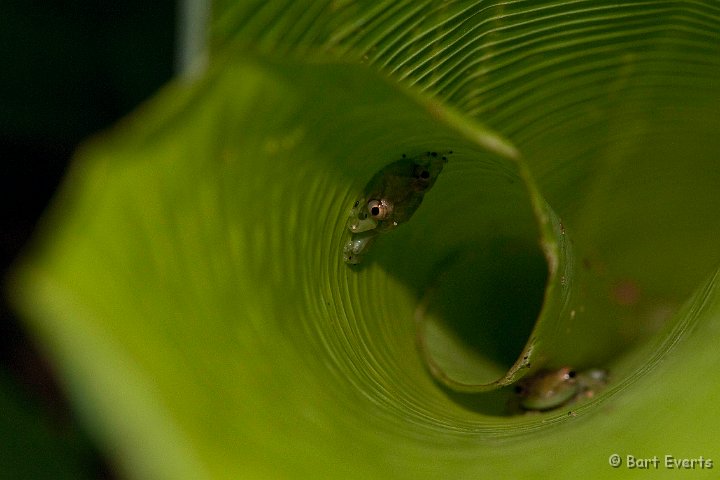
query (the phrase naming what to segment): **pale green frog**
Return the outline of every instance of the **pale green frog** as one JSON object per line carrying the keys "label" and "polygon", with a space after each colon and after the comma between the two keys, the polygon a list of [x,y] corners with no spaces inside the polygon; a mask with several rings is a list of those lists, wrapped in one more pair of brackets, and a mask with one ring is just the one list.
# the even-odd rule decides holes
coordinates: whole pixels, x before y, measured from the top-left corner
{"label": "pale green frog", "polygon": [[525,410],[545,411],[557,408],[585,398],[590,398],[607,383],[607,371],[600,369],[590,369],[579,373],[567,366],[552,370],[542,370],[519,381],[515,388],[521,408]]}
{"label": "pale green frog", "polygon": [[356,264],[360,262],[377,235],[392,230],[402,223],[408,221],[423,201],[424,195],[431,189],[447,161],[447,156],[435,152],[428,152],[413,158],[404,158],[391,164],[374,175],[365,188],[362,196],[355,201],[347,222],[347,227],[351,234],[351,239],[344,245],[343,258],[348,264]]}

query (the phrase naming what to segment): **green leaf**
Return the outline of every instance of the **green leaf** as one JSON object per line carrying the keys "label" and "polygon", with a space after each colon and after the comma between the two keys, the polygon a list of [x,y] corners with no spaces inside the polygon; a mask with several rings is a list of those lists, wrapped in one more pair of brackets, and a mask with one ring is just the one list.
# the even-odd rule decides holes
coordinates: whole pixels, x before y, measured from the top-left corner
{"label": "green leaf", "polygon": [[[521,2],[492,5],[470,3],[218,2],[214,11],[212,68],[199,83],[170,85],[144,109],[82,150],[36,242],[15,278],[15,299],[40,339],[48,345],[81,412],[131,477],[318,478],[440,478],[529,476],[542,469],[560,478],[612,476],[609,455],[713,457],[713,402],[720,384],[712,370],[720,325],[716,268],[720,255],[711,240],[718,237],[715,154],[720,143],[720,44],[717,9],[711,2],[680,3]],[[411,220],[376,241],[363,266],[351,267],[342,262],[342,247],[349,237],[345,222],[355,199],[375,173],[402,156],[452,150],[451,159]],[[611,383],[587,403],[540,414],[508,416],[508,384],[536,369],[564,365],[608,368]]]}

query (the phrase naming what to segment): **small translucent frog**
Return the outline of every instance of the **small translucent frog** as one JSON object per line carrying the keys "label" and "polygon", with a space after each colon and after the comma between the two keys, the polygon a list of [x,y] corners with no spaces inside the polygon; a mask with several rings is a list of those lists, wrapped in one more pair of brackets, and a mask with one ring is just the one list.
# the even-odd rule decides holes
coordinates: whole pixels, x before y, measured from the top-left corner
{"label": "small translucent frog", "polygon": [[447,161],[447,157],[436,152],[428,152],[415,158],[404,158],[391,164],[374,175],[365,188],[362,196],[355,201],[347,222],[347,227],[352,235],[342,251],[345,262],[352,264],[360,263],[363,256],[378,234],[393,230],[400,224],[409,220],[420,205],[426,193],[431,189]]}
{"label": "small translucent frog", "polygon": [[593,397],[596,392],[607,384],[607,371],[600,369],[592,369],[579,373],[567,366],[554,370],[542,370],[529,377],[524,378],[516,385],[515,392],[518,396],[520,407],[527,411],[544,411],[554,409],[584,399]]}

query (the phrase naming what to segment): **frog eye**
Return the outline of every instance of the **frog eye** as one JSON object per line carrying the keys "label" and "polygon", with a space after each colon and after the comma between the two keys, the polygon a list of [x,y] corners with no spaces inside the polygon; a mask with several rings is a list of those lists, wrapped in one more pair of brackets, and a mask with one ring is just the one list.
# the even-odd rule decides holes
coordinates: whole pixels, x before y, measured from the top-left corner
{"label": "frog eye", "polygon": [[379,220],[383,220],[387,218],[390,213],[392,209],[390,204],[383,200],[370,200],[368,203],[368,210],[370,214],[374,219]]}
{"label": "frog eye", "polygon": [[430,177],[430,173],[428,169],[424,167],[420,166],[419,165],[416,169],[415,174],[416,178],[421,179],[429,179]]}
{"label": "frog eye", "polygon": [[432,175],[428,167],[419,164],[415,166],[413,172],[413,180],[411,184],[413,189],[417,192],[423,192],[429,188],[432,180]]}
{"label": "frog eye", "polygon": [[366,207],[365,199],[364,198],[355,201],[346,224],[347,228],[353,233],[359,233],[374,229],[377,227],[377,220],[371,217],[370,216]]}

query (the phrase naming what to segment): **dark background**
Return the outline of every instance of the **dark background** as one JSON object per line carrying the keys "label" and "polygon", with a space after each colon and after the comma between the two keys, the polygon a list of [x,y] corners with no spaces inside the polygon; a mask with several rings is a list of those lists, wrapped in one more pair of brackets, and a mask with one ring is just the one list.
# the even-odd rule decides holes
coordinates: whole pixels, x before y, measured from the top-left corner
{"label": "dark background", "polygon": [[[1,3],[0,14],[0,190],[2,205],[0,224],[0,271],[2,279],[32,235],[36,224],[51,200],[79,142],[112,124],[154,94],[173,74],[176,15],[176,3],[170,0],[105,2],[94,0],[12,0]],[[112,465],[102,455],[71,410],[53,375],[53,366],[44,359],[10,306],[3,291],[0,306],[0,475],[4,478],[116,478]]]}

